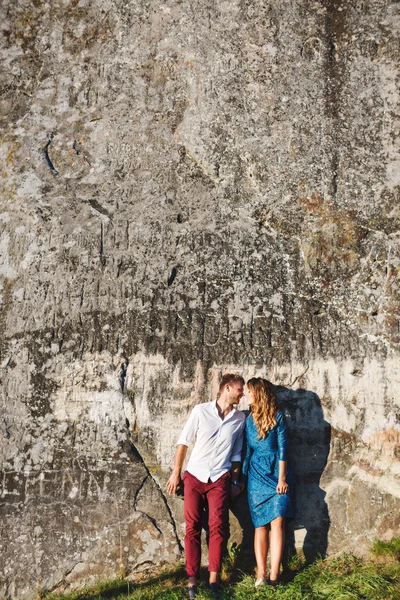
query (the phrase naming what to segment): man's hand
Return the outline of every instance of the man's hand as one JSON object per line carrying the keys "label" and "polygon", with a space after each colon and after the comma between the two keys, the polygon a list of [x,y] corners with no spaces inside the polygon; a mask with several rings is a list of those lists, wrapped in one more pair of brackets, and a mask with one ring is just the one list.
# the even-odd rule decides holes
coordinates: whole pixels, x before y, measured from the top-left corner
{"label": "man's hand", "polygon": [[280,479],[279,478],[278,483],[276,490],[278,494],[285,494],[288,492],[289,488],[288,483],[287,485],[286,480]]}
{"label": "man's hand", "polygon": [[173,472],[166,485],[169,494],[176,494],[177,488],[181,482],[181,474],[182,468],[186,454],[187,450],[187,446],[185,445],[179,444],[176,451],[174,468]]}
{"label": "man's hand", "polygon": [[167,492],[170,494],[176,494],[177,488],[180,484],[181,483],[181,479],[180,472],[179,473],[174,471],[167,482],[166,486],[167,488]]}
{"label": "man's hand", "polygon": [[239,485],[237,485],[231,484],[230,496],[232,500],[236,498],[243,490],[245,486],[244,487],[244,483],[240,482]]}

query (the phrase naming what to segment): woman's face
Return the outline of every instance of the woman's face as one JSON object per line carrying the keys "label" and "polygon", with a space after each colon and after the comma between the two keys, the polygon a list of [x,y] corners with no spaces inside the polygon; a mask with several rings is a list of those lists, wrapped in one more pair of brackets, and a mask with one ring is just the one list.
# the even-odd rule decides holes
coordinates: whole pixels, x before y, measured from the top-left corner
{"label": "woman's face", "polygon": [[254,404],[255,400],[254,394],[246,385],[245,392],[245,396],[247,400],[248,405],[250,406]]}

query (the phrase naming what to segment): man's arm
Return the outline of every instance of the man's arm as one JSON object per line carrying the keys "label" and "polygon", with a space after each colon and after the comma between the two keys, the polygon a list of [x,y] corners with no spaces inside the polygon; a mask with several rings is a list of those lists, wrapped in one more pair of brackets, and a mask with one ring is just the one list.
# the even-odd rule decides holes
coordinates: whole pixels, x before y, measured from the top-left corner
{"label": "man's arm", "polygon": [[188,447],[194,438],[195,437],[198,425],[198,410],[196,405],[192,411],[181,433],[177,446],[175,457],[174,468],[173,472],[166,485],[168,493],[175,494],[177,489],[181,481],[181,474],[182,468],[186,455]]}
{"label": "man's arm", "polygon": [[244,483],[240,482],[241,470],[241,462],[237,461],[232,461],[231,474],[231,498],[233,499],[237,497],[244,489]]}
{"label": "man's arm", "polygon": [[241,473],[241,462],[237,461],[233,461],[232,464],[231,471],[232,481],[239,481]]}
{"label": "man's arm", "polygon": [[244,488],[244,484],[240,482],[241,470],[241,466],[243,439],[245,424],[244,419],[241,425],[240,432],[235,441],[232,449],[231,462],[232,460],[231,473],[231,496],[232,500],[242,492]]}
{"label": "man's arm", "polygon": [[172,494],[176,494],[177,487],[178,487],[181,481],[181,472],[184,461],[186,456],[188,446],[182,444],[178,444],[175,457],[174,468],[172,474],[167,482],[167,489],[168,493]]}

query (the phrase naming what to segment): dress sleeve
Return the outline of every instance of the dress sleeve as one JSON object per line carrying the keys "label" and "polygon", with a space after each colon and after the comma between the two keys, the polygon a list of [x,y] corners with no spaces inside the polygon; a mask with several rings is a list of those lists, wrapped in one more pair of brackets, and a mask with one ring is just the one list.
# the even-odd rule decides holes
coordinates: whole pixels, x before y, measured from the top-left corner
{"label": "dress sleeve", "polygon": [[286,421],[283,412],[278,412],[276,421],[277,423],[277,430],[278,450],[279,460],[286,461],[287,459],[288,438]]}
{"label": "dress sleeve", "polygon": [[189,446],[193,440],[197,432],[199,420],[199,413],[198,408],[199,407],[195,406],[192,411],[182,431],[178,441],[176,445],[182,445]]}
{"label": "dress sleeve", "polygon": [[242,467],[242,471],[243,475],[247,476],[249,468],[251,455],[252,454],[252,450],[249,443],[249,431],[248,420],[246,420],[245,433],[244,439],[246,451],[245,456]]}

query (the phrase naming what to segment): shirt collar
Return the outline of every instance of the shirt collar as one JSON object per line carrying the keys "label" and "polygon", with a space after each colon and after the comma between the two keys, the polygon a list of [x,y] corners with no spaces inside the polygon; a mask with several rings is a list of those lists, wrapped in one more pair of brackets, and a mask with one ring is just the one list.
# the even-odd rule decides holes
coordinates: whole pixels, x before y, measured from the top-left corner
{"label": "shirt collar", "polygon": [[[225,416],[224,421],[225,421],[229,418],[231,418],[236,411],[237,410],[233,405],[232,408],[230,412]],[[219,414],[216,404],[217,404],[217,400],[216,398],[213,402],[213,409],[216,415],[217,415],[220,419]]]}

